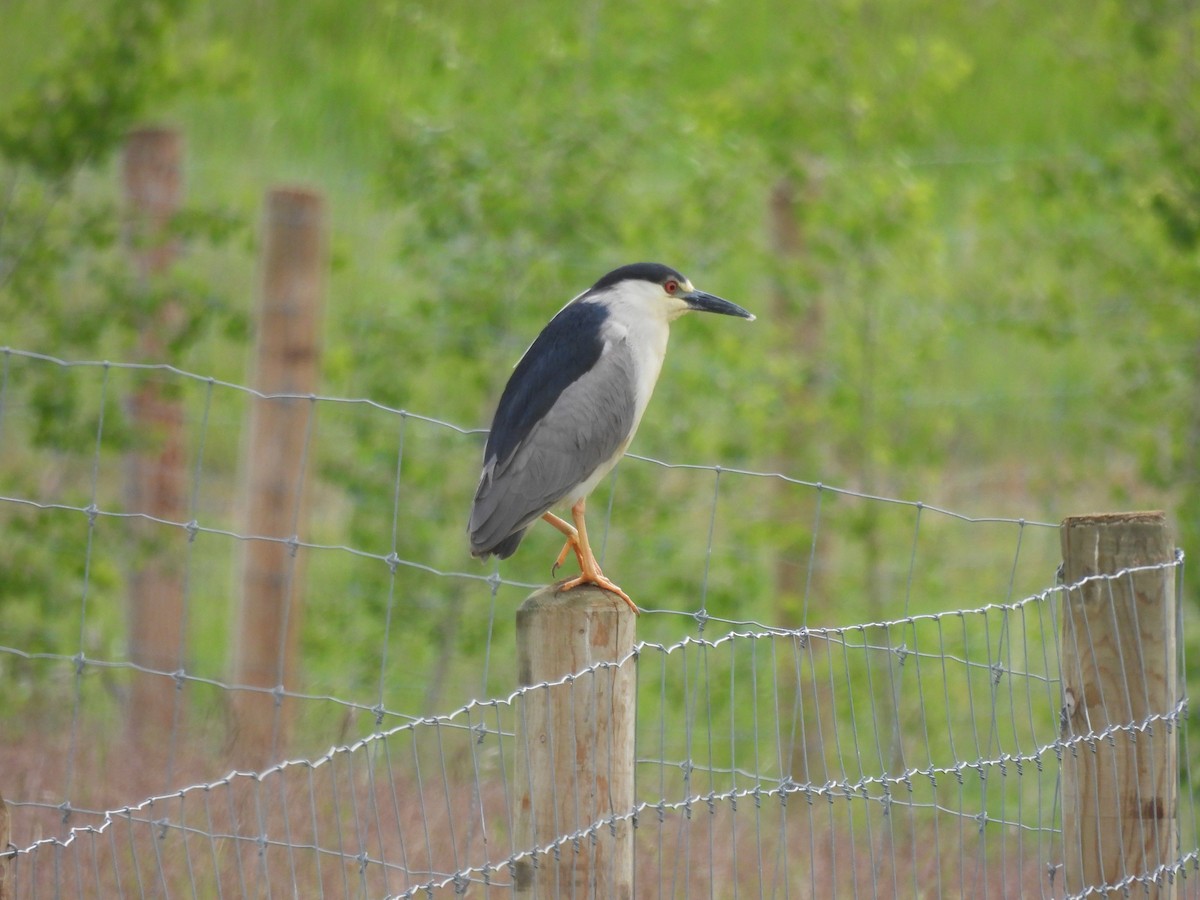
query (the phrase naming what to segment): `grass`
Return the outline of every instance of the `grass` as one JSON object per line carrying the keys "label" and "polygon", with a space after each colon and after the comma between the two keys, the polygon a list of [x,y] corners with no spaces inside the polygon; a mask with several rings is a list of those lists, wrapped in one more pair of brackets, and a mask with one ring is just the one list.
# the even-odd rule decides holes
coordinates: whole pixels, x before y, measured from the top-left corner
{"label": "grass", "polygon": [[[517,811],[513,770],[519,743],[490,732],[482,742],[473,731],[443,726],[402,731],[350,751],[257,774],[223,775],[220,751],[200,738],[180,745],[173,761],[179,785],[195,785],[128,808],[125,798],[142,795],[147,771],[162,764],[162,748],[119,734],[98,742],[105,728],[89,722],[85,740],[71,757],[75,784],[71,816],[64,817],[47,783],[56,781],[64,756],[42,752],[62,731],[28,732],[19,745],[3,744],[5,770],[24,773],[14,789],[44,806],[13,806],[13,840],[20,846],[77,828],[69,845],[43,844],[16,860],[12,896],[161,894],[166,896],[395,895],[428,883],[450,885],[418,896],[455,896],[454,871],[475,869],[470,895],[507,894],[514,874],[505,861],[524,847],[513,831]],[[981,830],[972,817],[952,812],[963,791],[951,784],[931,795],[919,788],[908,796],[923,806],[932,800],[948,811],[940,814],[904,804],[901,790],[892,806],[840,792],[824,794],[757,795],[748,780],[733,799],[679,801],[688,795],[678,767],[643,763],[638,767],[639,795],[650,805],[638,814],[634,840],[634,875],[638,896],[680,897],[711,893],[717,896],[780,892],[798,896],[1012,896],[1016,887],[1036,894],[1054,837],[1052,830],[1024,832],[997,824]],[[559,844],[560,863],[571,867],[576,854],[605,853],[609,828],[602,823],[595,836]],[[506,730],[514,723],[511,710],[497,718],[484,708],[469,718]],[[558,863],[554,851],[538,854],[538,877],[546,877]],[[569,789],[568,774],[554,788]]]}

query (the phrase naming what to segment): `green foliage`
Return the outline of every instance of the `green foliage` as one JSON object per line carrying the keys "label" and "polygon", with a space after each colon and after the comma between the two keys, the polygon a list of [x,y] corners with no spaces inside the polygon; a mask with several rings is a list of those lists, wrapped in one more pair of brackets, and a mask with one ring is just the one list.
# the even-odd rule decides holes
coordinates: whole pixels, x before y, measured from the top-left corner
{"label": "green foliage", "polygon": [[[169,299],[182,311],[167,345],[174,360],[198,339],[202,329],[216,326],[235,336],[246,334],[246,315],[212,293],[206,280],[184,269],[151,284],[136,279],[125,247],[119,247],[123,214],[111,190],[100,190],[97,181],[107,160],[139,117],[189,86],[217,84],[191,56],[177,54],[171,41],[177,21],[188,10],[186,0],[156,0],[152,2],[116,3],[103,10],[101,20],[77,23],[62,55],[46,62],[26,87],[0,109],[0,173],[8,184],[6,203],[0,214],[0,314],[11,321],[29,307],[41,311],[23,330],[24,345],[67,356],[107,352],[129,357],[133,338]],[[228,244],[244,226],[239,217],[222,208],[203,204],[187,208],[176,216],[159,239]],[[61,416],[62,409],[45,408],[44,417]]]}
{"label": "green foliage", "polygon": [[[0,320],[21,325],[5,334],[4,343],[67,358],[134,358],[139,334],[171,304],[173,325],[163,343],[164,361],[182,363],[206,333],[215,330],[241,344],[247,331],[245,312],[214,291],[208,276],[183,264],[168,276],[152,280],[137,277],[128,256],[134,239],[129,228],[122,243],[122,213],[105,163],[140,117],[191,85],[211,82],[194,59],[172,46],[176,25],[190,7],[186,0],[141,0],[88,9],[86,18],[73,22],[58,54],[43,61],[24,87],[0,100],[0,177],[6,185],[0,216]],[[98,616],[81,635],[75,611],[88,590],[112,591],[120,580],[120,567],[97,563],[84,573],[92,534],[77,515],[32,515],[22,510],[6,522],[6,554],[0,562],[0,604],[10,642],[23,647],[111,651],[120,638],[120,609]],[[6,356],[2,403],[9,449],[27,442],[34,454],[10,453],[3,472],[11,495],[39,497],[59,478],[77,490],[73,462],[95,454],[108,461],[146,435],[131,435],[117,391],[105,392],[97,403],[95,383],[52,366],[10,366]],[[192,246],[229,245],[243,227],[237,216],[218,206],[196,205],[176,216],[159,240],[186,240]],[[81,491],[72,500],[82,507],[91,499]]]}
{"label": "green foliage", "polygon": [[67,178],[82,166],[103,160],[150,102],[164,99],[179,89],[187,73],[178,70],[165,47],[174,21],[185,11],[188,0],[141,0],[110,5],[101,20],[78,23],[55,57],[48,59],[29,87],[9,102],[0,116],[0,152],[11,164],[28,166],[39,176],[53,182]]}
{"label": "green foliage", "polygon": [[[1195,300],[1200,291],[1200,83],[1196,63],[1196,36],[1200,31],[1200,10],[1195,3],[1147,0],[1134,4],[1132,35],[1143,63],[1129,90],[1155,136],[1149,164],[1130,165],[1145,207],[1157,219],[1169,248],[1156,253],[1154,270],[1164,276],[1148,311],[1151,354],[1144,345],[1128,348],[1138,379],[1131,400],[1158,413],[1158,428],[1144,439],[1141,455],[1145,477],[1175,488],[1179,544],[1186,550],[1200,543],[1200,313]],[[1198,633],[1193,625],[1185,634],[1189,678],[1197,673]],[[1184,583],[1191,601],[1200,597],[1194,578]]]}

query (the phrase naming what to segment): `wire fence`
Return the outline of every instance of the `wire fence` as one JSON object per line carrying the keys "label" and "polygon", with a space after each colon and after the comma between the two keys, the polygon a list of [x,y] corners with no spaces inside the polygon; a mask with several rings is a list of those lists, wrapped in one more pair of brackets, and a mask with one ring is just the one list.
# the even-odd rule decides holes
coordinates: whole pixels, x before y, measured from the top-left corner
{"label": "wire fence", "polygon": [[[1197,897],[1197,833],[1187,738],[1186,659],[1173,661],[1178,702],[1125,721],[1111,696],[1100,727],[1069,728],[1061,651],[1065,600],[1078,584],[1058,584],[1059,526],[1031,520],[978,516],[761,471],[630,457],[592,501],[612,569],[644,609],[633,652],[553,681],[517,687],[512,609],[542,582],[556,537],[536,534],[505,568],[467,568],[463,529],[484,432],[364,399],[270,394],[163,365],[64,360],[15,348],[0,348],[0,518],[6,537],[11,600],[0,610],[0,670],[10,699],[0,749],[0,787],[10,815],[8,896],[510,896],[530,890],[521,880],[625,829],[632,833],[634,896],[1100,896],[1105,887],[1070,888],[1065,877],[1063,761],[1102,756],[1118,743],[1178,736],[1179,806],[1137,826],[1172,829],[1176,852],[1156,871],[1128,866],[1106,889],[1137,896],[1166,888]],[[632,668],[636,682],[634,804],[600,819],[557,823],[553,842],[529,842],[520,823],[529,756],[527,714],[565,686],[584,713],[603,696],[601,684]],[[298,674],[271,686],[238,683],[228,675],[235,574],[248,544],[282,545],[305,591]],[[301,449],[312,473],[310,522],[288,536],[245,533],[237,456],[252,403],[303,400],[314,422]],[[188,450],[187,517],[176,522],[131,507],[123,490],[130,451],[153,438],[126,431],[120,406],[148,378],[181,399]],[[146,560],[167,561],[183,576],[185,630],[173,665],[152,667],[132,659],[125,642],[125,588]],[[240,694],[263,698],[272,728],[269,764],[239,766],[241,731],[229,708]],[[171,686],[170,727],[149,733],[128,727],[132,690],[141,678]],[[43,422],[39,389],[77,401],[55,412],[64,450],[51,454],[30,449]],[[1147,569],[1181,589],[1183,555]],[[577,799],[589,786],[565,774],[553,788]],[[1071,632],[1082,657],[1097,657],[1090,632]],[[1112,590],[1137,573],[1096,574]]]}

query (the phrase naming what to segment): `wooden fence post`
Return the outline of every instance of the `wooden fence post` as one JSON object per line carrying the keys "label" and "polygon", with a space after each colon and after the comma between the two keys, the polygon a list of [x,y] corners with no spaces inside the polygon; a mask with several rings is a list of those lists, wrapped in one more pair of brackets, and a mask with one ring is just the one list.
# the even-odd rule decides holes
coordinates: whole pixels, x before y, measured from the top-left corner
{"label": "wooden fence post", "polygon": [[[633,896],[633,824],[628,817],[634,806],[634,755],[636,684],[635,660],[629,658],[635,639],[635,614],[616,596],[593,586],[582,586],[562,594],[554,584],[531,594],[517,611],[517,646],[520,684],[526,687],[584,672],[560,685],[530,690],[518,698],[516,752],[516,829],[519,848],[544,847],[565,836],[604,822],[595,831],[559,845],[556,850],[517,861],[516,895],[535,899],[565,897],[627,900]],[[626,816],[611,825],[604,821],[614,816]]]}
{"label": "wooden fence post", "polygon": [[10,817],[8,806],[2,795],[0,795],[0,900],[11,900],[13,893],[11,875],[12,871],[10,851],[11,836]]}
{"label": "wooden fence post", "polygon": [[[768,199],[768,228],[776,277],[769,306],[774,324],[771,352],[775,358],[789,360],[790,376],[780,380],[777,407],[790,412],[780,418],[779,443],[774,468],[779,471],[826,472],[826,443],[807,437],[825,432],[820,419],[829,406],[822,394],[823,371],[827,363],[825,291],[800,288],[813,268],[805,222],[822,188],[822,175],[816,164],[808,160],[798,163],[796,177],[782,176],[775,182]],[[784,628],[808,627],[807,597],[823,597],[822,577],[827,557],[826,541],[814,542],[821,501],[820,491],[797,493],[791,483],[778,479],[771,481],[772,507],[779,520],[793,523],[783,532],[784,542],[776,551],[773,621]],[[821,735],[832,733],[831,717],[835,709],[829,684],[816,679],[802,685],[794,656],[782,659],[777,676],[781,692],[799,699],[790,733],[801,736],[793,741],[790,753],[790,775],[799,782],[822,784],[834,776]],[[807,644],[810,669],[825,659],[828,643],[820,639]]]}
{"label": "wooden fence post", "polygon": [[[1094,736],[1071,744],[1063,754],[1062,817],[1066,890],[1074,894],[1136,876],[1153,878],[1154,870],[1178,859],[1178,790],[1177,745],[1179,723],[1173,717],[1178,703],[1174,545],[1162,512],[1077,516],[1064,520],[1060,529],[1066,589],[1062,600],[1061,663],[1064,702],[1063,737]],[[1129,884],[1131,896],[1174,899],[1177,878],[1163,873],[1150,884]],[[1146,566],[1144,571],[1117,573]]]}
{"label": "wooden fence post", "polygon": [[[126,213],[126,239],[141,291],[153,291],[153,282],[173,266],[179,254],[179,242],[170,232],[170,221],[182,205],[184,141],[178,130],[145,127],[127,135],[122,163]],[[187,544],[184,531],[137,518],[129,524],[137,546],[129,582],[128,642],[130,659],[135,665],[162,672],[173,672],[185,666],[183,547]],[[140,380],[129,402],[135,445],[126,455],[126,494],[128,511],[178,523],[187,520],[186,459],[182,403],[165,389],[157,372],[148,372]],[[134,673],[128,711],[130,725],[136,735],[147,739],[171,730],[179,695],[173,678]],[[148,313],[138,336],[138,356],[144,362],[165,362],[168,345],[179,325],[179,304],[167,298]]]}
{"label": "wooden fence post", "polygon": [[[320,331],[326,270],[325,204],[321,195],[308,189],[274,189],[266,196],[261,290],[258,308],[254,387],[264,394],[297,394],[301,397],[252,399],[244,480],[245,534],[270,540],[248,539],[243,550],[241,603],[234,622],[234,684],[271,689],[294,686],[294,668],[301,613],[304,553],[289,541],[305,532],[305,499],[314,402],[307,397],[317,390],[320,361]],[[238,764],[258,768],[275,757],[286,739],[289,715],[281,697],[256,691],[234,691],[233,704],[236,731],[233,745]]]}

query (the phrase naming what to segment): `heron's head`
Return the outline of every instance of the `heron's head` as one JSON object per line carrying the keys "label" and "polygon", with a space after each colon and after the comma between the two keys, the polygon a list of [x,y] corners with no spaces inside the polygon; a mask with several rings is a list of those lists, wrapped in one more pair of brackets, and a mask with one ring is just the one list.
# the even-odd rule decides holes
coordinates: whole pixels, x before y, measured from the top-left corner
{"label": "heron's head", "polygon": [[613,270],[603,277],[585,293],[588,298],[606,304],[628,306],[641,314],[671,321],[690,311],[710,312],[753,320],[755,316],[736,304],[695,288],[685,276],[668,266],[656,263],[636,263]]}

